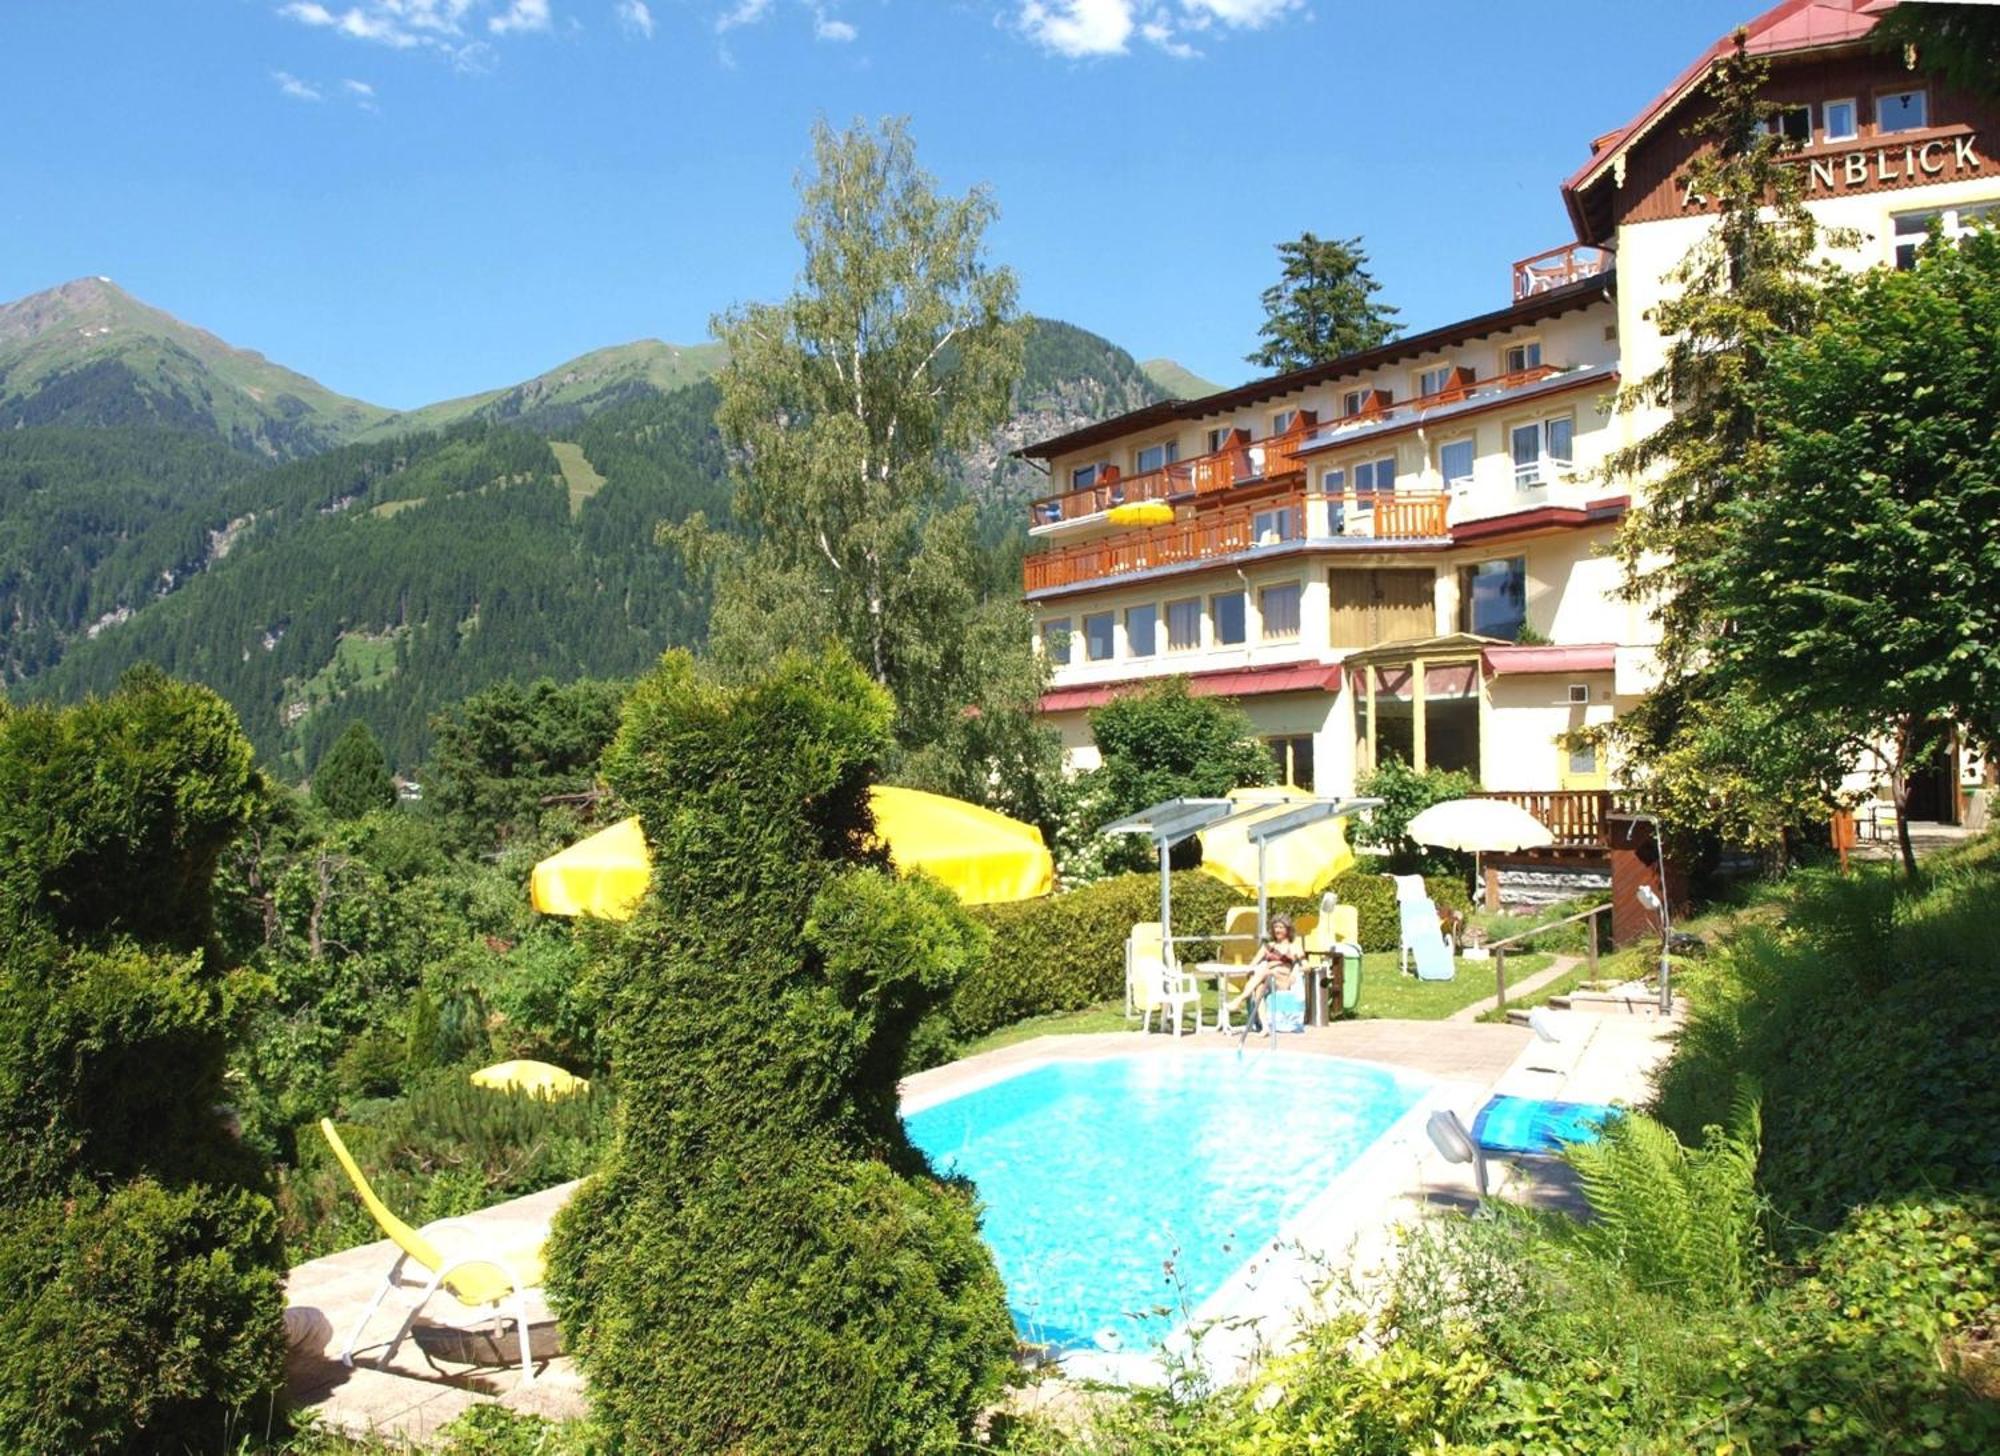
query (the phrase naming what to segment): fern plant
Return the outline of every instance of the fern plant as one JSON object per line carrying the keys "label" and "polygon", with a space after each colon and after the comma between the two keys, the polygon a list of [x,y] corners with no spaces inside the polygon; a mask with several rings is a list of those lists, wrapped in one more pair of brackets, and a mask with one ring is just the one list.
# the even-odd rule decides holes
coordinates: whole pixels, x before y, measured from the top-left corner
{"label": "fern plant", "polygon": [[1756,1090],[1746,1083],[1738,1087],[1728,1127],[1708,1125],[1698,1146],[1686,1147],[1665,1124],[1636,1113],[1614,1119],[1599,1142],[1575,1145],[1566,1153],[1595,1217],[1578,1235],[1586,1250],[1623,1271],[1636,1287],[1713,1308],[1735,1304],[1751,1294],[1762,1258],[1761,1203],[1755,1179],[1761,1136],[1761,1110]]}

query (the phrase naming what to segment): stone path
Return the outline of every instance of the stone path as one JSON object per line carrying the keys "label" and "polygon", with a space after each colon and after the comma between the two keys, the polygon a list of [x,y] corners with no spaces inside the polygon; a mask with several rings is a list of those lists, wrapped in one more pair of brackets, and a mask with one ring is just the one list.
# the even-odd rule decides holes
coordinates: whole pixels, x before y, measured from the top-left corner
{"label": "stone path", "polygon": [[[1553,982],[1577,966],[1582,958],[1558,954],[1551,965],[1508,987],[1510,1004]],[[1497,1008],[1499,1003],[1497,994],[1451,1013],[1445,1020],[1453,1022],[1476,1022],[1483,1014]]]}

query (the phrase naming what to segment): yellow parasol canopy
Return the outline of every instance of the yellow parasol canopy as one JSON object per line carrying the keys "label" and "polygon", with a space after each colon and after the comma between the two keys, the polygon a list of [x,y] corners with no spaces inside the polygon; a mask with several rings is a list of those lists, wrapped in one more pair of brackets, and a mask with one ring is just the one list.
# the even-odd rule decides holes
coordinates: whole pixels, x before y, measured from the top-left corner
{"label": "yellow parasol canopy", "polygon": [[1106,520],[1112,524],[1124,526],[1150,526],[1168,524],[1175,520],[1175,511],[1171,505],[1158,501],[1139,501],[1119,504],[1111,507],[1106,513]]}
{"label": "yellow parasol canopy", "polygon": [[475,1085],[499,1091],[524,1091],[538,1097],[551,1098],[565,1097],[588,1089],[589,1081],[552,1064],[532,1059],[517,1059],[489,1066],[471,1073],[469,1079]]}
{"label": "yellow parasol canopy", "polygon": [[[968,905],[1017,901],[1045,895],[1053,891],[1053,860],[1037,828],[973,804],[912,789],[877,786],[870,790],[876,828],[895,865],[903,871],[924,870],[942,881]],[[531,876],[531,902],[541,913],[622,920],[632,917],[650,882],[651,862],[638,818],[625,819],[537,864]]]}
{"label": "yellow parasol canopy", "polygon": [[631,918],[650,884],[651,864],[639,819],[631,816],[563,850],[536,865],[531,876],[531,902],[540,913],[619,920]]}
{"label": "yellow parasol canopy", "polygon": [[[1269,841],[1265,851],[1264,890],[1273,896],[1309,896],[1323,891],[1333,879],[1352,868],[1357,859],[1347,842],[1343,820],[1330,818]],[[1259,848],[1247,835],[1257,825],[1312,800],[1312,795],[1293,788],[1238,788],[1228,796],[1245,807],[1266,801],[1272,806],[1265,813],[1234,818],[1197,834],[1203,850],[1202,870],[1238,889],[1253,894],[1259,890]]]}

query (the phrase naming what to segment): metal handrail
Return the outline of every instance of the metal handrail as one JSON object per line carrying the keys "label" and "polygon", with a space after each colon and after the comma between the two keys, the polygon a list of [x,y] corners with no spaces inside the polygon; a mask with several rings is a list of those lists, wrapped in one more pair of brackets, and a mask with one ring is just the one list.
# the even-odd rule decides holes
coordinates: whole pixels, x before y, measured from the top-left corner
{"label": "metal handrail", "polygon": [[[1496,1009],[1504,1011],[1507,1005],[1505,966],[1507,948],[1563,925],[1609,913],[1614,908],[1610,901],[1600,905],[1534,927],[1484,947],[1494,958],[1496,982]],[[1598,966],[1598,943],[1597,928],[1593,925],[1586,939],[1586,958],[1593,980]]]}

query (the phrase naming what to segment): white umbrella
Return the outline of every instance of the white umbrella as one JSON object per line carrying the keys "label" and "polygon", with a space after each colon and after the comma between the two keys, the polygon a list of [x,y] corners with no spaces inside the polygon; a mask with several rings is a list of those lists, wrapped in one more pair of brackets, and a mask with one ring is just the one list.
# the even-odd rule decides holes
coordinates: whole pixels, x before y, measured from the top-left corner
{"label": "white umbrella", "polygon": [[1508,852],[1551,845],[1554,841],[1551,831],[1528,811],[1505,799],[1467,798],[1437,803],[1415,815],[1405,830],[1409,838],[1434,847],[1473,852]]}
{"label": "white umbrella", "polygon": [[1529,812],[1508,800],[1485,798],[1466,798],[1436,803],[1413,817],[1405,831],[1410,839],[1435,847],[1472,852],[1475,856],[1475,888],[1480,882],[1479,855],[1485,852],[1509,852],[1554,844],[1552,832]]}

